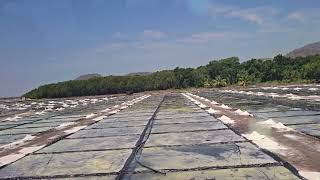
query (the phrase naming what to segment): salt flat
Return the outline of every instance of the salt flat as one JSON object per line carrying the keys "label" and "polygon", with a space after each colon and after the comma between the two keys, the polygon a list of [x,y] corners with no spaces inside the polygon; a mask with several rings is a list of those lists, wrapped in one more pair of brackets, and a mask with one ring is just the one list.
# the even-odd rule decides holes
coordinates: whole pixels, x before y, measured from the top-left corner
{"label": "salt flat", "polygon": [[[293,129],[294,133],[286,132],[286,136],[292,138],[298,133],[302,134],[298,138],[311,137],[314,143],[304,142],[306,148],[311,148],[310,156],[316,156],[315,159],[320,158],[320,151],[317,155],[316,145],[319,141],[319,131],[320,114],[317,108],[317,103],[309,100],[303,101],[309,106],[315,104],[312,109],[293,105],[292,101],[261,96],[222,92],[218,90],[203,90],[190,92],[200,98],[175,92],[171,93],[166,92],[142,93],[131,96],[119,96],[109,100],[94,103],[89,106],[81,106],[60,111],[52,111],[42,114],[23,117],[16,121],[0,121],[0,144],[2,145],[0,157],[7,157],[12,154],[8,150],[8,144],[20,141],[27,135],[50,139],[49,132],[54,133],[59,125],[66,123],[86,121],[87,115],[91,113],[104,115],[96,121],[85,127],[77,129],[71,133],[45,145],[37,150],[2,166],[0,170],[0,179],[34,178],[43,179],[199,179],[203,178],[212,179],[300,179],[303,171],[317,171],[316,163],[305,163],[309,166],[304,166],[296,162],[291,162],[289,157],[279,151],[273,151],[248,138],[243,131],[251,132],[256,131],[268,138],[267,128],[258,123],[271,119],[276,123],[281,123],[285,126]],[[220,115],[209,113],[208,109],[216,107],[207,103],[203,108],[186,96],[192,97],[197,101],[204,104],[213,100],[219,103],[227,105],[232,108],[221,113],[231,113],[229,117],[237,123],[242,122],[241,127],[224,122],[219,119]],[[145,98],[135,104],[111,114],[102,113],[104,109],[124,106],[127,102],[148,94]],[[231,112],[238,109],[252,113],[254,117],[243,117]],[[281,134],[273,128],[274,136],[270,138],[280,144],[276,138]],[[253,121],[250,118],[257,122],[249,124],[244,129],[245,123]],[[255,91],[264,91],[272,92],[272,89],[261,89]],[[303,145],[295,149],[298,154]],[[40,145],[35,142],[31,146]],[[302,157],[308,159],[308,154]],[[26,140],[27,143],[34,140]],[[303,158],[298,161],[304,162]]]}

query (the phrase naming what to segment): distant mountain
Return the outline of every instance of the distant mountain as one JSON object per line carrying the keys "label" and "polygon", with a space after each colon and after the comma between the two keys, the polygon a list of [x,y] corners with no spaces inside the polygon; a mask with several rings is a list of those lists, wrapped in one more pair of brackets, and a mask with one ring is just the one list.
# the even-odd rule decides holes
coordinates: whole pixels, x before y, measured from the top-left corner
{"label": "distant mountain", "polygon": [[76,80],[87,80],[98,77],[103,77],[99,74],[95,73],[93,74],[88,74],[82,75],[75,79]]}
{"label": "distant mountain", "polygon": [[287,54],[287,56],[292,58],[299,57],[299,56],[304,57],[312,55],[320,55],[320,41],[318,42],[312,43],[304,46],[304,47],[296,49]]}
{"label": "distant mountain", "polygon": [[131,73],[124,75],[127,76],[143,76],[152,74],[152,72],[134,72],[136,73]]}

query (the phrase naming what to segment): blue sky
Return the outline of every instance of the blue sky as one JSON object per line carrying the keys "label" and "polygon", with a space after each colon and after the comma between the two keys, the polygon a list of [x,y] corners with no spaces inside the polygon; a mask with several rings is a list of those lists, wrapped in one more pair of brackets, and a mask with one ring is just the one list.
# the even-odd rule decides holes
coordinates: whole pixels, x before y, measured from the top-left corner
{"label": "blue sky", "polygon": [[280,53],[284,54],[295,48],[311,42],[319,41],[320,23],[320,0],[198,0],[0,0],[0,96],[16,96],[42,84],[72,79],[82,74],[91,73],[99,73],[104,75],[143,71],[154,71],[178,66],[183,67],[190,67],[207,64],[210,60],[233,56],[239,56],[243,61],[250,58],[271,57]]}

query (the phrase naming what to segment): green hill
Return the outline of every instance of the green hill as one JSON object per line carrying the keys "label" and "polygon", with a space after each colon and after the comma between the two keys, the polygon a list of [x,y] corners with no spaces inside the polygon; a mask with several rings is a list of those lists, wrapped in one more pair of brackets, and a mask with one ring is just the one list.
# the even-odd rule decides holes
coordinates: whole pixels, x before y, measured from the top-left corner
{"label": "green hill", "polygon": [[206,65],[195,68],[180,68],[178,67],[173,70],[168,70],[160,71],[141,76],[114,76],[98,77],[87,80],[74,80],[41,86],[23,95],[28,98],[56,98],[76,96],[99,95],[107,94],[124,93],[128,91],[137,92],[175,88],[200,87],[220,87],[234,84],[245,85],[262,82],[277,81],[285,82],[310,81],[319,81],[320,77],[320,56],[313,56],[292,58],[279,55],[271,59],[253,59],[240,63],[239,58],[235,57],[219,60],[215,60],[211,61]]}
{"label": "green hill", "polygon": [[101,77],[103,77],[99,74],[93,73],[95,74],[88,74],[82,75],[75,79],[76,80],[88,80],[94,78]]}

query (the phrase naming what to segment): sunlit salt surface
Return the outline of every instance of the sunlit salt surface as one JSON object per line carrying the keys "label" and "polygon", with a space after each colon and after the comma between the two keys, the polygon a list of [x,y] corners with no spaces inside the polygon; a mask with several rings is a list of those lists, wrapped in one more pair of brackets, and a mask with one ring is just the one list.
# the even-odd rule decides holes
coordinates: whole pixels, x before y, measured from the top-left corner
{"label": "sunlit salt surface", "polygon": [[224,115],[223,115],[217,119],[221,120],[223,123],[228,124],[233,124],[234,122],[234,120],[233,120],[228,117]]}
{"label": "sunlit salt surface", "polygon": [[259,96],[272,97],[287,98],[293,100],[301,100],[316,101],[320,101],[320,96],[318,95],[298,95],[290,93],[286,94],[273,93],[263,92],[244,91],[231,90],[220,90],[220,92],[229,93],[237,94],[254,95]]}
{"label": "sunlit salt surface", "polygon": [[[40,116],[44,115],[48,113],[60,113],[74,109],[91,106],[98,103],[103,104],[101,103],[106,103],[111,100],[114,100],[115,97],[107,96],[100,96],[102,97],[86,98],[80,98],[64,99],[42,100],[22,100],[18,99],[6,100],[0,100],[0,115],[4,116],[5,118],[0,117],[0,121],[18,121],[29,115],[35,115]],[[27,116],[26,112],[30,113]]]}

